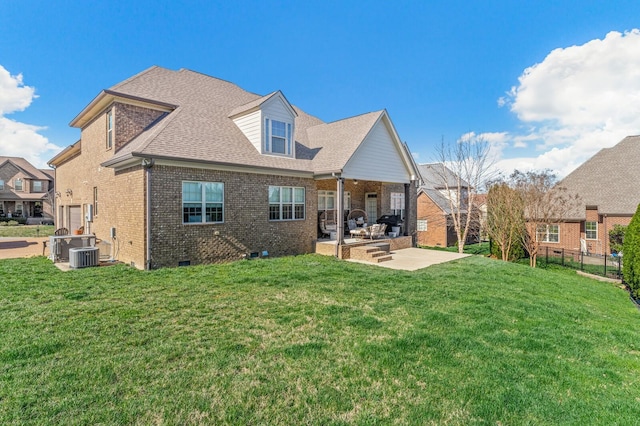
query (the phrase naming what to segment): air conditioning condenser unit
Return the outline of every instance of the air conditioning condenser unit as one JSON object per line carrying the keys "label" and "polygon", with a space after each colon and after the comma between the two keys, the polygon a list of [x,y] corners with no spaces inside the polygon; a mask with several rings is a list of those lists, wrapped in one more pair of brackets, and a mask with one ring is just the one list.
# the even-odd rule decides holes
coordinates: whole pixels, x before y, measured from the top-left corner
{"label": "air conditioning condenser unit", "polygon": [[74,269],[94,266],[98,266],[99,260],[99,247],[80,247],[78,248],[73,248],[69,249],[69,267]]}

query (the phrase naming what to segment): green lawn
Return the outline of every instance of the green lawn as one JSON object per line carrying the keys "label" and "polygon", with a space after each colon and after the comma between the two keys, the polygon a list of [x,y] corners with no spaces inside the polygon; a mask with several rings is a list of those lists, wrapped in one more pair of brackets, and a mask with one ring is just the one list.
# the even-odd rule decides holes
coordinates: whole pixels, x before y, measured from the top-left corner
{"label": "green lawn", "polygon": [[10,226],[4,225],[6,226],[0,226],[0,237],[46,237],[54,235],[55,230],[55,226],[51,225],[18,225]]}
{"label": "green lawn", "polygon": [[0,424],[166,424],[304,424],[533,425],[584,424],[621,425],[637,424],[640,415],[640,313],[620,287],[588,279],[475,256],[410,273],[345,262],[328,257],[311,255],[276,259],[245,261],[221,266],[191,267],[142,272],[121,265],[62,273],[43,257],[0,261]]}

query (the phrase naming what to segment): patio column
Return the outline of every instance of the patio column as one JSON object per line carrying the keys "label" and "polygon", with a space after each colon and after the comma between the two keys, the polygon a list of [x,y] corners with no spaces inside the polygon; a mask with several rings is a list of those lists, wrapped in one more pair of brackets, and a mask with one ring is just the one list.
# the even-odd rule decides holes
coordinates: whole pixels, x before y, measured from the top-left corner
{"label": "patio column", "polygon": [[342,252],[341,247],[344,242],[344,178],[338,176],[337,181],[336,220],[336,257],[341,258],[342,256]]}
{"label": "patio column", "polygon": [[413,212],[413,207],[411,203],[411,192],[412,185],[405,183],[404,186],[405,209],[404,228],[404,236],[410,235],[409,227],[412,222],[411,219]]}

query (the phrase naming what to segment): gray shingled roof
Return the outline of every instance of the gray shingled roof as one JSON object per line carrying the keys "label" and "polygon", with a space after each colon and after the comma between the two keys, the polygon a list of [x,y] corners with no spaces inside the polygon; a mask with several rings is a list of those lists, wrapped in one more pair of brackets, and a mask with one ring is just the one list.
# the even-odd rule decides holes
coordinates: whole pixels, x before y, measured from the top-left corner
{"label": "gray shingled roof", "polygon": [[569,193],[577,194],[583,199],[579,210],[572,213],[568,219],[585,219],[585,206],[597,206],[599,214],[620,215],[634,214],[640,201],[640,136],[628,136],[616,145],[610,148],[604,148],[563,179],[558,185],[566,188]]}
{"label": "gray shingled roof", "polygon": [[7,162],[11,162],[16,166],[21,169],[33,179],[38,180],[52,180],[52,177],[48,175],[39,169],[35,167],[29,162],[23,158],[19,157],[8,157],[0,156],[0,167]]}
{"label": "gray shingled roof", "polygon": [[176,109],[163,117],[120,150],[109,164],[135,156],[145,156],[278,169],[313,173],[318,171],[341,170],[383,112],[370,113],[331,123],[325,123],[294,106],[297,115],[295,125],[296,159],[260,154],[229,117],[254,108],[267,100],[277,91],[263,97],[246,91],[232,83],[185,69],[174,71],[158,67],[153,67],[112,87],[110,93],[137,97],[163,103],[177,105]]}
{"label": "gray shingled roof", "polygon": [[[455,173],[452,171],[442,163],[426,163],[424,164],[419,164],[418,168],[423,180],[422,186],[426,189],[444,189],[445,185],[443,181],[443,175],[446,177],[449,187],[457,188],[457,181]],[[467,186],[466,181],[463,181],[463,185]]]}

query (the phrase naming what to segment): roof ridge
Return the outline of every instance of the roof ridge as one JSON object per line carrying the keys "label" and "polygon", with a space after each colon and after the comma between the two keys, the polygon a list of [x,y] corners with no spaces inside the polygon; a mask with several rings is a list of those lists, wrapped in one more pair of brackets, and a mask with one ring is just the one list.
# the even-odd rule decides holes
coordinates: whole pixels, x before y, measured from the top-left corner
{"label": "roof ridge", "polygon": [[164,69],[170,71],[172,71],[168,69],[157,65],[152,65],[152,66],[126,79],[110,87],[111,90],[122,86],[130,82],[155,69]]}
{"label": "roof ridge", "polygon": [[360,118],[366,115],[372,114],[376,114],[376,113],[380,115],[385,112],[384,108],[383,110],[372,111],[355,115],[353,116],[344,118],[330,122],[322,123],[328,125],[329,125],[353,119]]}

